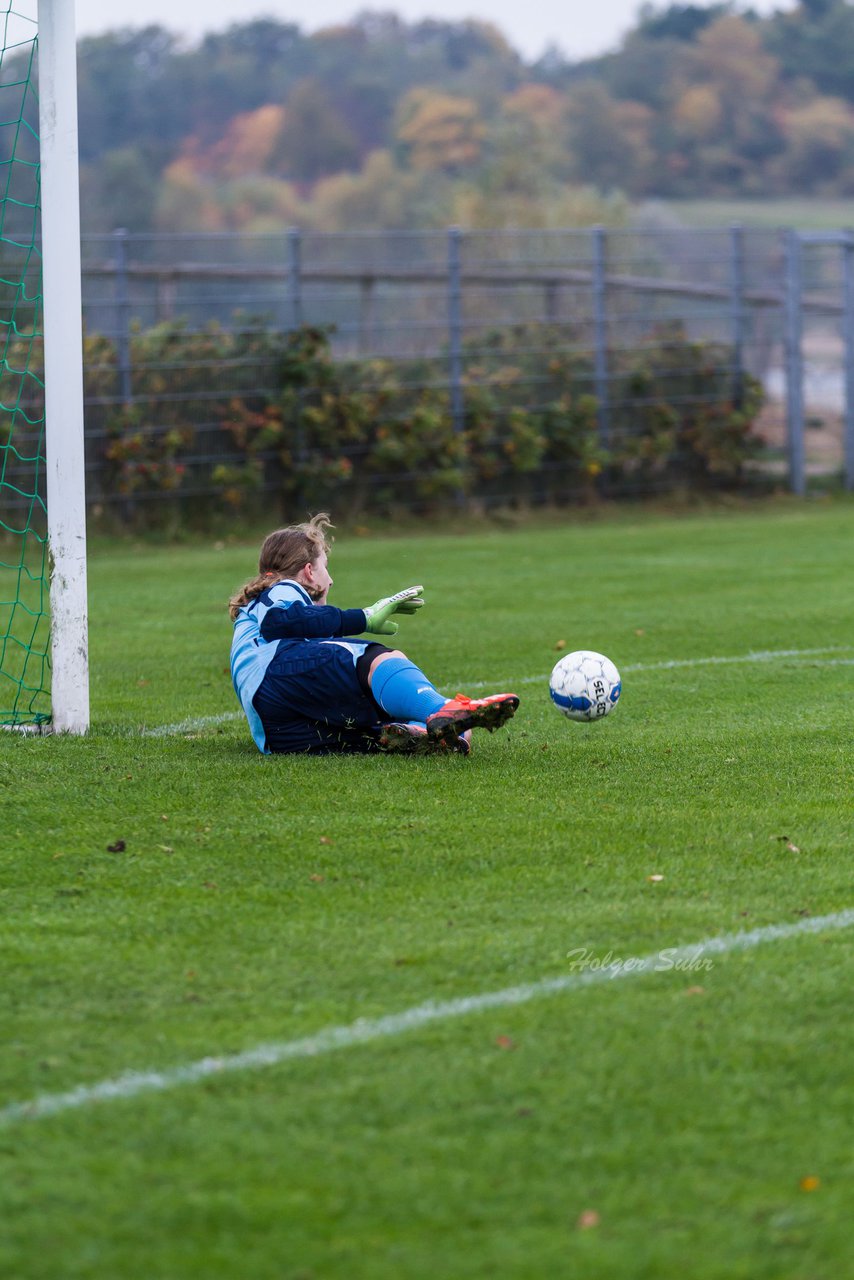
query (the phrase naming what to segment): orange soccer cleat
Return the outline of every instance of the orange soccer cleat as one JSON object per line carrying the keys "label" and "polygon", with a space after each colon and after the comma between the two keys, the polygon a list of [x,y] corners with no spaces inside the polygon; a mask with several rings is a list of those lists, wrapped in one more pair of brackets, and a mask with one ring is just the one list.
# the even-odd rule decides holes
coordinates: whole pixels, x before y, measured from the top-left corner
{"label": "orange soccer cleat", "polygon": [[512,693],[502,693],[479,699],[472,699],[460,694],[445,702],[443,706],[426,719],[427,733],[433,739],[452,741],[468,730],[474,728],[484,728],[491,732],[505,724],[514,714],[519,704],[519,697]]}

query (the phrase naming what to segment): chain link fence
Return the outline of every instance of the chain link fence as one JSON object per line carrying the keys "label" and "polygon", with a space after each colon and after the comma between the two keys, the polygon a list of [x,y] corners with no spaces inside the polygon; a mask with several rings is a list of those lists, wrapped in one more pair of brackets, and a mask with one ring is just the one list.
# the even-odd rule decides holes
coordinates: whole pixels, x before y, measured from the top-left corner
{"label": "chain link fence", "polygon": [[[381,439],[418,431],[427,407],[443,414],[456,441],[481,433],[480,492],[486,501],[574,499],[579,494],[649,493],[675,487],[680,464],[713,474],[721,458],[709,442],[690,460],[687,445],[742,408],[750,412],[749,446],[738,459],[739,482],[782,485],[802,494],[809,484],[854,486],[854,241],[848,233],[817,236],[734,227],[722,230],[507,230],[320,234],[292,230],[271,236],[115,234],[83,238],[88,487],[91,503],[99,507],[217,497],[231,477],[230,500],[265,493],[315,501],[366,474],[363,495],[372,485],[377,440],[333,438],[318,406],[331,392],[303,384],[296,437],[284,446],[282,359],[290,335],[309,328],[328,332],[328,355],[346,383],[337,410],[370,408]],[[592,436],[563,475],[555,444],[541,444],[563,413],[592,419]],[[421,483],[432,459],[415,442],[391,478],[402,506]],[[460,450],[446,440],[441,449],[444,490],[467,490]],[[250,416],[268,415],[267,445]],[[764,406],[755,413],[755,384],[764,389]],[[324,474],[313,490],[307,479],[312,467]],[[302,468],[299,486],[287,481]]]}

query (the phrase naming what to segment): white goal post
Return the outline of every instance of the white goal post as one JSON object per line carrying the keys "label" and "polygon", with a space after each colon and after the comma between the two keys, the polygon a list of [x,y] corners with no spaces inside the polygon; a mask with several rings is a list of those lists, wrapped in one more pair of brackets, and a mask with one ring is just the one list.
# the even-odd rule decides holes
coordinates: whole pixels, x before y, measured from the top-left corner
{"label": "white goal post", "polygon": [[84,443],[82,311],[78,157],[76,36],[74,0],[38,0],[38,41],[43,323],[44,327],[46,480],[48,543],[51,574],[50,592],[52,677],[51,682],[52,725],[55,732],[85,733],[89,726],[88,629]]}

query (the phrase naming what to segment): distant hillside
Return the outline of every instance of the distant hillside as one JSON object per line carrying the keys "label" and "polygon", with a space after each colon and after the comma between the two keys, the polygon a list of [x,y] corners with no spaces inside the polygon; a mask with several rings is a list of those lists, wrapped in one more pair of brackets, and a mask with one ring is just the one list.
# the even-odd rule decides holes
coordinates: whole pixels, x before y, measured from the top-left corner
{"label": "distant hillside", "polygon": [[79,42],[83,217],[86,230],[270,230],[294,223],[325,230],[436,225],[546,225],[620,220],[626,197],[753,197],[807,193],[841,197],[854,191],[854,7],[841,0],[811,0],[792,11],[762,19],[725,5],[646,8],[619,50],[576,64],[554,54],[527,64],[492,25],[472,21],[407,23],[390,14],[363,14],[350,23],[307,36],[297,26],[262,20],[239,24],[189,47],[161,27],[118,31]]}

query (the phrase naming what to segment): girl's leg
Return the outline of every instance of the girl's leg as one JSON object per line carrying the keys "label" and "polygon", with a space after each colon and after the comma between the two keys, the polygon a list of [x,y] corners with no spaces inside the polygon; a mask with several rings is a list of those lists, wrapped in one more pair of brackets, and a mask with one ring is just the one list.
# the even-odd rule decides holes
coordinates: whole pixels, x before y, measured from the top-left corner
{"label": "girl's leg", "polygon": [[379,707],[392,721],[414,721],[426,724],[428,717],[441,708],[446,702],[445,697],[437,691],[427,676],[402,651],[390,650],[373,657],[368,670],[368,683],[372,697]]}
{"label": "girl's leg", "polygon": [[474,700],[459,694],[452,699],[446,699],[435,688],[423,672],[400,651],[395,650],[378,656],[372,661],[369,674],[371,695],[384,712],[393,720],[414,720],[422,722],[431,738],[453,742],[474,727],[485,728],[491,732],[511,718],[519,704],[519,698],[514,694],[497,694]]}

